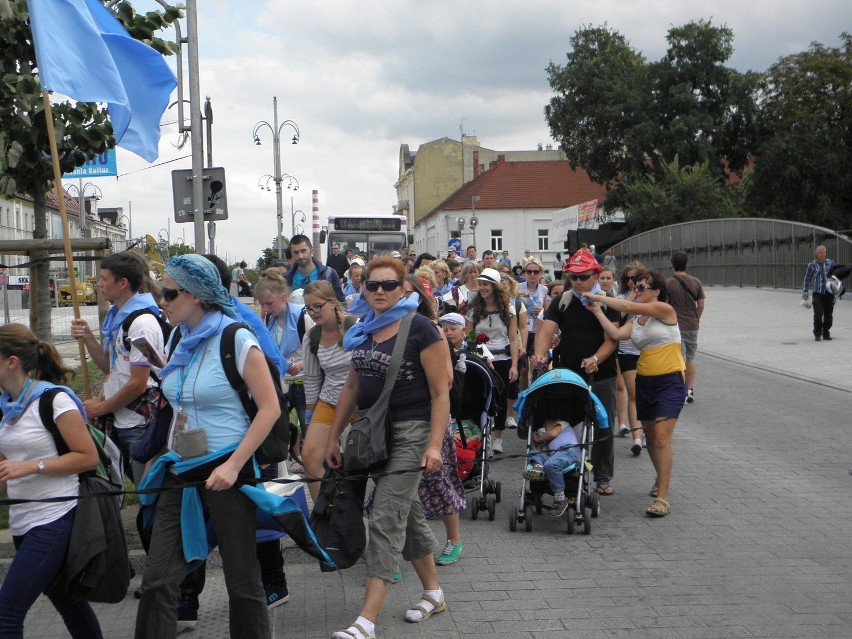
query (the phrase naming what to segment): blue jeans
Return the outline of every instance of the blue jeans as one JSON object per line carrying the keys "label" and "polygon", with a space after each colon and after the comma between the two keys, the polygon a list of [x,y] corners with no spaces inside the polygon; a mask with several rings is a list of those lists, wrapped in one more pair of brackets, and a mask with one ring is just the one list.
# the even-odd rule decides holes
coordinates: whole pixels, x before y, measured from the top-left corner
{"label": "blue jeans", "polygon": [[[145,464],[131,459],[130,452],[143,438],[147,430],[148,426],[136,426],[128,428],[113,428],[112,433],[112,438],[121,452],[124,463],[125,472],[131,479],[136,486],[141,480],[144,473]],[[129,462],[131,473],[127,473]]]}
{"label": "blue jeans", "polygon": [[74,516],[73,510],[53,522],[32,528],[25,535],[12,537],[17,552],[0,590],[0,639],[22,639],[25,616],[40,594],[44,592],[61,616],[71,636],[75,639],[102,638],[101,630],[96,616],[88,603],[75,601],[60,587],[46,591],[57,574],[64,567]]}
{"label": "blue jeans", "polygon": [[553,453],[542,452],[530,457],[529,463],[537,463],[542,464],[544,472],[554,493],[564,493],[565,489],[565,482],[564,473],[574,466],[580,463],[580,448],[575,447],[564,450],[557,451]]}

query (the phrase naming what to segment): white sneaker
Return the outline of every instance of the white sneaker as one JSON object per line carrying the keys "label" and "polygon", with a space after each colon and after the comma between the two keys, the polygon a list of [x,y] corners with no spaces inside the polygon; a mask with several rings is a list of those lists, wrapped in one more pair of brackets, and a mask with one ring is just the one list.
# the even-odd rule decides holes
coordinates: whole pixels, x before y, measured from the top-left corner
{"label": "white sneaker", "polygon": [[618,433],[620,437],[625,437],[630,433],[630,429],[627,425],[623,424],[622,424],[619,429],[619,433]]}
{"label": "white sneaker", "polygon": [[494,437],[492,441],[492,451],[495,453],[503,453],[503,445],[502,438],[498,438]]}
{"label": "white sneaker", "polygon": [[513,417],[507,417],[506,421],[506,425],[505,423],[507,429],[517,429],[517,422],[515,418]]}
{"label": "white sneaker", "polygon": [[641,452],[643,447],[640,439],[634,439],[631,447],[631,451],[635,457],[642,453]]}

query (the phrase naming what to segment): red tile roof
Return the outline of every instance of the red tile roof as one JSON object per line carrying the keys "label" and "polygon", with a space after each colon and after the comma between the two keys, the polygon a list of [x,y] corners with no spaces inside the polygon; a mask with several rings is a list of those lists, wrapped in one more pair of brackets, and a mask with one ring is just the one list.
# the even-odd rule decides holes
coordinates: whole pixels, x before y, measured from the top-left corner
{"label": "red tile roof", "polygon": [[423,218],[427,218],[441,211],[471,209],[471,197],[479,195],[480,199],[476,204],[476,209],[488,210],[507,209],[535,209],[544,208],[561,209],[605,196],[605,186],[591,181],[586,171],[581,168],[572,169],[569,162],[560,160],[507,162],[498,160],[488,169],[456,191]]}

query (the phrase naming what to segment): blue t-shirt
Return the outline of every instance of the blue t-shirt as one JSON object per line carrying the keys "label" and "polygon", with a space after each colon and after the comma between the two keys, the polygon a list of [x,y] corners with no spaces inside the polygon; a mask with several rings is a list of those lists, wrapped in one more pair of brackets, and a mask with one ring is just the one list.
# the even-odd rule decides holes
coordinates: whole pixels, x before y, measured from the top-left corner
{"label": "blue t-shirt", "polygon": [[[181,379],[185,373],[180,407],[187,416],[186,429],[203,428],[207,431],[208,452],[213,452],[231,444],[240,442],[247,432],[250,422],[237,393],[230,385],[223,369],[220,356],[221,333],[210,337],[206,340],[202,350],[187,367],[177,369],[165,378],[162,385],[163,392],[177,415],[178,407],[177,397]],[[247,329],[239,329],[235,336],[235,349],[238,371],[242,377],[246,359],[251,348],[259,347],[253,335]]]}
{"label": "blue t-shirt", "polygon": [[295,272],[293,278],[292,287],[294,290],[298,289],[302,289],[309,283],[317,280],[319,275],[318,270],[315,265],[314,268],[306,277],[298,268]]}

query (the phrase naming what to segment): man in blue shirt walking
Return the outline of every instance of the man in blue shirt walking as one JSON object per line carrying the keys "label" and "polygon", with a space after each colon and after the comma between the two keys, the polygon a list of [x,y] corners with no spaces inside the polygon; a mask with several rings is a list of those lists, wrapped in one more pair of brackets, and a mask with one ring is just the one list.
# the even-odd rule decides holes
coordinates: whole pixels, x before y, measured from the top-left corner
{"label": "man in blue shirt walking", "polygon": [[293,236],[290,241],[290,250],[295,261],[292,267],[283,276],[293,289],[302,289],[309,282],[319,280],[326,280],[331,284],[339,301],[345,303],[345,298],[337,272],[332,268],[323,264],[313,256],[313,249],[311,241],[307,236],[299,234]]}
{"label": "man in blue shirt walking", "polygon": [[808,264],[802,287],[803,299],[807,302],[809,286],[813,280],[813,290],[812,299],[814,319],[813,330],[815,341],[831,340],[830,331],[833,321],[834,295],[828,292],[826,285],[828,275],[834,266],[834,262],[827,258],[827,248],[821,245],[815,249],[815,259]]}

